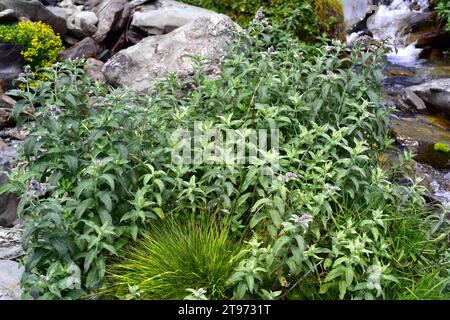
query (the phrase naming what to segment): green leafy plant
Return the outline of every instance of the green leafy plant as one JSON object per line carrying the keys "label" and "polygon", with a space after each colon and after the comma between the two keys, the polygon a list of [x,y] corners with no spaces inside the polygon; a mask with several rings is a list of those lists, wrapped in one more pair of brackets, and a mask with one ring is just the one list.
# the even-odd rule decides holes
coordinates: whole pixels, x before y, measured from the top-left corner
{"label": "green leafy plant", "polygon": [[[412,290],[411,284],[430,284],[426,270],[432,270],[436,280],[427,296],[436,295],[447,296],[448,226],[445,210],[437,214],[428,210],[420,188],[410,176],[411,154],[400,157],[398,167],[387,167],[381,156],[391,143],[387,136],[389,110],[382,106],[380,90],[384,77],[381,71],[386,62],[386,47],[371,38],[363,38],[350,50],[338,41],[313,47],[299,42],[277,25],[270,26],[260,15],[235,40],[221,64],[221,77],[211,79],[203,70],[203,58],[194,58],[195,72],[188,80],[170,74],[149,93],[139,94],[125,88],[112,89],[90,81],[81,69],[82,62],[58,64],[45,71],[49,80],[35,87],[29,85],[34,75],[23,79],[24,90],[11,92],[23,99],[17,103],[16,115],[30,114],[25,120],[31,132],[23,146],[17,168],[10,174],[10,184],[2,189],[20,195],[19,212],[24,225],[25,271],[22,283],[26,297],[35,296],[44,299],[88,297],[105,286],[106,265],[113,270],[117,261],[133,261],[124,247],[133,240],[171,245],[180,251],[167,237],[158,236],[159,222],[170,214],[174,230],[189,216],[214,217],[218,228],[225,228],[224,219],[230,222],[230,248],[245,242],[233,271],[213,287],[206,283],[183,282],[182,288],[169,275],[159,278],[170,288],[178,287],[169,297],[185,298],[189,289],[196,290],[190,298],[200,298],[204,289],[206,298],[223,297],[277,299],[293,298],[364,299],[400,298],[405,296],[426,294],[424,290]],[[255,141],[246,138],[241,144],[248,150],[256,150],[267,157],[263,160],[243,163],[208,161],[190,164],[172,161],[173,151],[184,147],[172,134],[180,127],[192,133],[199,121],[203,124],[196,129],[202,134],[213,128],[222,132],[279,129],[278,154],[261,150]],[[127,299],[162,297],[163,293],[142,287],[134,275],[122,279],[118,296]],[[203,148],[226,154],[232,150],[205,137],[200,141]],[[218,256],[200,240],[196,240],[203,259]],[[174,253],[163,256],[170,262],[179,263]],[[276,160],[280,166],[276,171],[271,165]],[[410,221],[415,217],[412,224],[402,225],[400,221]],[[144,246],[137,246],[138,253],[147,250]],[[409,243],[422,242],[413,249]],[[178,236],[186,231],[173,231]],[[420,234],[410,233],[412,227]]]}
{"label": "green leafy plant", "polygon": [[450,32],[450,1],[448,0],[439,0],[437,5],[436,9],[440,18],[442,19],[445,24],[445,30],[448,32]]}
{"label": "green leafy plant", "polygon": [[345,39],[343,7],[339,0],[278,0],[263,1],[259,0],[231,1],[232,0],[184,0],[183,2],[199,6],[229,15],[234,20],[242,25],[246,25],[252,21],[257,10],[262,7],[265,13],[270,19],[272,23],[278,25],[286,31],[297,36],[300,40],[308,42],[315,42],[317,37],[323,36],[324,34],[332,38]]}
{"label": "green leafy plant", "polygon": [[[232,239],[226,223],[219,224],[213,217],[208,218],[202,217],[198,220],[195,216],[189,221],[170,219],[152,225],[148,231],[143,232],[142,238],[137,241],[127,253],[124,260],[113,264],[109,271],[111,284],[104,294],[110,294],[121,299],[125,298],[130,294],[129,287],[139,287],[140,292],[139,299],[184,299],[187,295],[187,289],[191,292],[189,299],[205,299],[206,297],[214,299],[224,299],[230,296],[231,288],[227,289],[226,282],[233,272],[239,260],[240,245]],[[200,288],[195,290],[190,288]]]}

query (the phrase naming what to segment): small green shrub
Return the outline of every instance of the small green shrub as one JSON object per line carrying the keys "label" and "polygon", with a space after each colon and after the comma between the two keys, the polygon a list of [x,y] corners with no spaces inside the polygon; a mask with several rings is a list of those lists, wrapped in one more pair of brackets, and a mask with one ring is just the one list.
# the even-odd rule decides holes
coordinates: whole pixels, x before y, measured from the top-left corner
{"label": "small green shrub", "polygon": [[40,21],[35,22],[29,21],[25,21],[12,25],[0,25],[0,41],[22,46],[23,48],[21,53],[26,61],[31,67],[32,71],[36,71],[40,68],[49,67],[53,64],[58,61],[58,52],[64,49],[60,37],[54,33],[51,27]]}
{"label": "small green shrub", "polygon": [[[225,222],[220,224],[212,217],[208,218],[202,217],[199,222],[194,217],[186,222],[182,219],[176,220],[172,218],[152,225],[132,247],[127,249],[124,260],[113,264],[110,269],[111,285],[103,295],[107,293],[121,299],[137,298],[142,299],[182,299],[188,295],[188,289],[201,289],[207,291],[203,294],[210,299],[229,299],[232,295],[232,288],[226,286],[226,282],[233,272],[239,260],[240,245],[231,238],[229,227]],[[132,296],[129,287],[137,288],[139,295]]]}
{"label": "small green shrub", "polygon": [[[235,271],[227,281],[214,288],[200,288],[190,281],[178,290],[193,289],[192,297],[203,298],[201,289],[227,297],[229,288],[233,288],[233,298],[266,299],[293,297],[304,298],[377,299],[406,296],[407,287],[398,283],[428,283],[425,270],[432,270],[438,280],[433,291],[446,295],[449,223],[446,210],[434,214],[427,209],[419,187],[406,175],[411,156],[401,160],[398,168],[385,169],[378,156],[390,145],[387,134],[389,112],[381,103],[382,70],[386,62],[385,47],[365,38],[350,49],[336,40],[330,45],[309,46],[294,40],[290,34],[259,17],[230,45],[227,57],[221,62],[221,76],[213,80],[204,72],[200,57],[194,59],[196,70],[190,79],[181,80],[171,73],[148,94],[138,94],[126,88],[111,89],[91,82],[76,63],[58,64],[46,72],[48,80],[37,87],[29,86],[30,79],[24,79],[24,90],[12,92],[23,99],[17,103],[16,115],[31,109],[30,135],[24,143],[18,167],[11,172],[9,184],[3,190],[20,195],[19,214],[24,225],[25,271],[22,281],[26,296],[35,295],[42,299],[77,298],[94,293],[105,284],[106,264],[114,268],[116,257],[128,259],[124,246],[169,213],[179,223],[191,215],[215,217],[219,222],[226,217],[231,220],[231,238],[247,242]],[[198,129],[203,133],[212,127],[221,130],[279,129],[279,170],[268,176],[266,163],[207,162],[185,165],[172,163],[172,152],[181,145],[171,134],[179,127],[192,132],[198,120],[204,124]],[[422,237],[418,237],[393,221],[407,219],[412,215],[419,217],[422,225],[412,224]],[[124,282],[119,295],[126,298],[142,295],[145,289],[135,283],[127,287]],[[242,142],[248,151],[259,147],[253,140]],[[418,239],[426,243],[418,251],[410,246]],[[201,144],[206,149],[218,146],[206,138]],[[155,241],[150,231],[145,241]],[[408,185],[399,184],[405,177]],[[222,146],[219,151],[230,151]]]}
{"label": "small green shrub", "polygon": [[315,42],[317,37],[325,35],[331,38],[336,38],[345,41],[344,18],[343,7],[339,0],[268,0],[247,0],[243,1],[221,0],[184,0],[183,2],[199,6],[222,13],[229,15],[232,19],[244,26],[251,22],[259,8],[263,8],[265,14],[270,18],[271,22],[278,25],[286,31],[297,36],[300,40],[308,42]]}
{"label": "small green shrub", "polygon": [[442,20],[445,25],[445,30],[448,32],[450,32],[450,0],[439,0],[437,5],[436,9],[438,12],[439,16]]}

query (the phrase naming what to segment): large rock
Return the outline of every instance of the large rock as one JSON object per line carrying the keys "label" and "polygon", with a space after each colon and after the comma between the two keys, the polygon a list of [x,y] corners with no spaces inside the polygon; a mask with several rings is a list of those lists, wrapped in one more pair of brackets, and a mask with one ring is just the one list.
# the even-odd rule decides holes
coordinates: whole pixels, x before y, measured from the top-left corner
{"label": "large rock", "polygon": [[14,122],[11,116],[11,114],[15,106],[16,102],[15,100],[3,93],[0,93],[0,129],[4,128],[5,127],[11,126]]}
{"label": "large rock", "polygon": [[390,133],[395,139],[398,144],[409,149],[417,154],[419,150],[419,145],[433,145],[436,143],[444,143],[450,145],[450,137],[449,133],[450,127],[450,121],[447,119],[436,115],[419,114],[409,117],[397,117],[393,116],[391,120],[391,128]]}
{"label": "large rock", "polygon": [[[17,197],[12,194],[0,194],[0,227],[9,227],[17,224]],[[13,145],[10,146],[2,147],[0,150],[0,185],[7,183],[8,179],[7,173],[10,169],[10,162],[17,157],[16,147]]]}
{"label": "large rock", "polygon": [[14,10],[10,9],[7,9],[0,12],[0,24],[8,24],[17,22],[19,17],[17,15]]}
{"label": "large rock", "polygon": [[73,46],[63,51],[59,54],[60,58],[64,60],[69,59],[74,60],[77,58],[88,58],[95,57],[97,53],[98,49],[96,42],[92,38],[88,37],[82,40]]}
{"label": "large rock", "polygon": [[364,19],[370,8],[373,3],[373,0],[361,0],[357,1],[351,0],[341,0],[344,9],[344,13],[346,28],[348,30],[352,29],[352,27]]}
{"label": "large rock", "polygon": [[92,11],[82,11],[75,14],[75,18],[78,19],[83,20],[87,23],[93,25],[97,25],[98,21],[98,18],[96,14]]}
{"label": "large rock", "polygon": [[0,227],[0,260],[11,260],[19,258],[23,255],[23,251],[21,245],[21,237],[22,233],[21,226],[18,225],[12,228],[6,228]]}
{"label": "large rock", "polygon": [[160,35],[168,33],[175,29],[195,20],[199,18],[216,14],[215,12],[201,8],[170,0],[159,0],[136,8],[130,26],[138,28],[144,31],[149,35]]}
{"label": "large rock", "polygon": [[7,89],[12,88],[12,84],[13,80],[17,78],[22,71],[22,66],[25,62],[21,54],[21,47],[15,45],[3,43],[0,42],[0,78],[5,84]]}
{"label": "large rock", "polygon": [[450,38],[449,34],[445,31],[440,29],[436,29],[436,30],[428,32],[426,32],[420,35],[419,39],[417,41],[416,46],[417,48],[421,48],[430,47],[444,50],[450,48]]}
{"label": "large rock", "polygon": [[123,16],[126,0],[103,0],[94,10],[98,18],[97,32],[95,33],[94,38],[98,43],[102,43],[106,39],[108,35],[116,31],[121,29],[124,25],[124,20],[127,20]]}
{"label": "large rock", "polygon": [[399,94],[398,98],[397,105],[402,111],[413,112],[420,112],[428,110],[423,100],[416,94],[411,90],[407,88],[404,88]]}
{"label": "large rock", "polygon": [[93,36],[97,31],[97,27],[84,19],[79,18],[78,15],[73,15],[69,17],[68,16],[67,23],[68,33],[69,35],[81,40],[82,39]]}
{"label": "large rock", "polygon": [[450,116],[450,78],[445,79],[438,79],[434,80],[418,85],[407,88],[412,91],[420,97],[424,101],[426,105],[438,111]]}
{"label": "large rock", "polygon": [[102,68],[105,64],[101,61],[97,60],[93,58],[90,58],[86,60],[86,64],[83,68],[86,72],[89,78],[95,81],[105,82],[106,80],[102,72]]}
{"label": "large rock", "polygon": [[55,32],[61,34],[59,35],[63,35],[67,32],[66,22],[64,18],[54,15],[51,11],[47,10],[45,6],[37,0],[0,0],[0,10],[11,9],[15,11],[17,15],[21,16],[26,17],[34,21],[42,21],[51,26]]}
{"label": "large rock", "polygon": [[22,290],[20,284],[21,279],[24,269],[19,263],[12,261],[4,260],[0,260],[0,300],[21,300]]}
{"label": "large rock", "polygon": [[210,73],[216,68],[232,38],[232,31],[241,30],[239,26],[226,16],[217,14],[198,19],[177,29],[166,35],[148,37],[137,44],[114,55],[105,65],[102,70],[108,82],[114,85],[125,85],[140,90],[151,88],[155,81],[163,78],[169,72],[176,72],[179,77],[185,77],[193,73],[192,59],[187,55],[199,55],[207,57],[212,60],[205,71]]}

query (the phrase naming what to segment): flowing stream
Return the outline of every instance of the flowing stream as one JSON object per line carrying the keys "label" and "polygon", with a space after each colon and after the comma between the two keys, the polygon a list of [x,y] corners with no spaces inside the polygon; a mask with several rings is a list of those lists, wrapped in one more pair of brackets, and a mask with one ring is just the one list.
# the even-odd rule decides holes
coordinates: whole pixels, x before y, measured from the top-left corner
{"label": "flowing stream", "polygon": [[[347,35],[347,42],[350,44],[365,31],[369,30],[375,39],[389,39],[393,50],[388,55],[388,64],[385,71],[384,91],[386,99],[395,98],[402,89],[414,85],[421,84],[430,80],[450,77],[450,59],[437,59],[429,60],[419,58],[423,49],[416,48],[416,43],[409,38],[408,28],[415,19],[426,16],[429,12],[429,2],[425,0],[394,0],[387,4],[382,4],[390,1],[378,1],[382,3],[375,8],[376,12],[367,19],[367,29]],[[438,115],[421,115],[415,116],[399,113],[396,114],[398,121],[392,123],[400,123],[401,129],[414,135],[427,135],[433,139],[437,136],[444,142],[450,142],[450,122],[448,118]],[[450,169],[437,169],[427,164],[417,163],[416,168],[416,173],[423,178],[432,198],[439,201],[443,205],[450,208]],[[357,13],[358,17],[363,17],[373,1],[368,1],[366,6],[347,8],[347,12],[358,9],[366,11]],[[353,5],[352,1],[348,3],[349,7]]]}

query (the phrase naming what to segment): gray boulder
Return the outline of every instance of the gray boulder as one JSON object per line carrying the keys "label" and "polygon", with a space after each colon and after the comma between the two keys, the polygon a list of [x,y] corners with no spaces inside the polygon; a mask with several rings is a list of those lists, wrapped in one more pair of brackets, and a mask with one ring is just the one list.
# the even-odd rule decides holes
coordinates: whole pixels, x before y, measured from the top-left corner
{"label": "gray boulder", "polygon": [[88,76],[91,80],[96,81],[105,82],[106,80],[101,70],[104,65],[105,64],[101,61],[93,58],[90,58],[86,60],[86,64],[83,68],[86,72]]}
{"label": "gray boulder", "polygon": [[21,242],[22,230],[20,224],[12,228],[6,228],[0,227],[0,260],[11,260],[19,258],[23,255],[23,251],[21,246]]}
{"label": "gray boulder", "polygon": [[24,271],[23,266],[16,262],[7,260],[0,260],[0,300],[20,300],[23,291],[20,286],[21,277]]}
{"label": "gray boulder", "polygon": [[422,84],[414,86],[407,88],[412,91],[424,101],[426,105],[439,112],[441,112],[449,116],[450,116],[450,78],[445,79],[438,79],[426,82]]}
{"label": "gray boulder", "polygon": [[0,12],[0,24],[6,24],[13,23],[17,22],[19,17],[17,15],[14,10],[10,9],[7,9]]}
{"label": "gray boulder", "polygon": [[26,17],[34,21],[42,21],[51,26],[56,33],[63,35],[67,32],[66,22],[64,18],[55,15],[46,8],[42,3],[37,0],[0,0],[0,10],[11,9],[15,11],[18,16]]}
{"label": "gray boulder", "polygon": [[21,47],[15,45],[3,43],[0,42],[0,78],[5,84],[7,89],[12,88],[12,84],[13,80],[17,78],[22,71],[22,66],[25,61],[24,60],[21,54]]}
{"label": "gray boulder", "polygon": [[[17,197],[12,194],[0,194],[0,227],[10,227],[17,224]],[[7,183],[8,179],[7,173],[10,169],[10,162],[17,157],[17,153],[15,145],[8,146],[3,144],[2,148],[0,150],[0,185]]]}
{"label": "gray boulder", "polygon": [[402,111],[413,112],[419,112],[428,110],[423,100],[409,88],[405,88],[407,89],[404,89],[399,93],[397,105]]}
{"label": "gray boulder", "polygon": [[168,34],[159,36],[150,36],[133,46],[121,51],[112,57],[104,66],[102,70],[108,82],[114,85],[126,85],[138,90],[144,90],[152,87],[156,80],[163,79],[168,72],[176,72],[182,78],[192,74],[194,70],[192,60],[188,55],[200,55],[212,59],[205,71],[210,74],[217,70],[218,65],[231,41],[233,32],[242,29],[226,15],[217,14],[200,18],[177,29]]}
{"label": "gray boulder", "polygon": [[353,28],[352,27],[364,19],[370,8],[373,3],[373,0],[361,0],[357,1],[351,0],[341,0],[344,10],[344,15],[346,27],[347,31]]}
{"label": "gray boulder", "polygon": [[168,33],[175,29],[195,20],[201,17],[218,14],[215,12],[201,8],[170,0],[158,0],[136,8],[131,22],[131,26],[142,30],[149,35],[159,35]]}
{"label": "gray boulder", "polygon": [[11,116],[11,114],[15,106],[16,102],[15,100],[3,93],[0,93],[0,129],[10,126],[13,122]]}
{"label": "gray boulder", "polygon": [[[115,31],[122,29],[128,18],[123,16],[128,14],[126,14],[124,8],[127,0],[104,0],[92,10],[97,14],[98,20],[97,31],[93,37],[98,43],[102,43],[107,37],[107,36]],[[131,10],[127,13],[130,14]]]}
{"label": "gray boulder", "polygon": [[87,23],[93,25],[97,25],[98,21],[98,18],[96,14],[92,11],[82,11],[75,14],[75,18],[78,19],[83,20]]}
{"label": "gray boulder", "polygon": [[77,15],[73,15],[68,18],[67,21],[68,34],[78,39],[84,39],[82,38],[93,36],[97,31],[97,27],[94,25],[83,19],[78,18]]}
{"label": "gray boulder", "polygon": [[96,42],[90,37],[87,37],[82,40],[71,47],[63,51],[59,54],[60,58],[64,60],[69,59],[74,60],[77,58],[88,58],[95,57],[97,53],[98,49]]}

